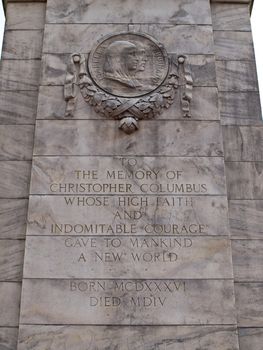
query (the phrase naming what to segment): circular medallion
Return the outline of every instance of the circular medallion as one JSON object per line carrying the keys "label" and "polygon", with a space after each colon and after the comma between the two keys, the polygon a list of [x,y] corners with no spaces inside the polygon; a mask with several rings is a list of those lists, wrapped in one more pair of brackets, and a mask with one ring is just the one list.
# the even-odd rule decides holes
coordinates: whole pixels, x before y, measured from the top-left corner
{"label": "circular medallion", "polygon": [[96,85],[106,92],[116,96],[124,97],[128,98],[133,97],[138,97],[149,93],[153,91],[161,85],[167,76],[169,67],[167,54],[163,46],[150,36],[143,34],[129,32],[108,36],[103,38],[91,53],[89,57],[88,66],[89,72]]}

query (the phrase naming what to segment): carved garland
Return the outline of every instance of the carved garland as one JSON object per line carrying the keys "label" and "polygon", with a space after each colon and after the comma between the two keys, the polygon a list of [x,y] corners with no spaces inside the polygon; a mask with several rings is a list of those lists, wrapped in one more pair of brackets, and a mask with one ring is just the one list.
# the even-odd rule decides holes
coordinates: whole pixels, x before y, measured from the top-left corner
{"label": "carved garland", "polygon": [[183,117],[190,118],[190,105],[192,98],[193,80],[189,69],[187,65],[185,56],[180,56],[175,60],[170,55],[170,69],[167,77],[161,86],[151,93],[141,97],[135,98],[127,98],[117,97],[106,92],[96,86],[89,74],[87,68],[86,60],[84,54],[74,53],[71,56],[66,75],[64,90],[64,97],[67,102],[65,117],[73,119],[78,89],[79,88],[84,99],[88,103],[93,106],[96,112],[105,117],[120,120],[119,128],[128,134],[133,132],[138,129],[138,120],[149,119],[154,118],[160,114],[162,110],[170,107],[174,100],[176,92],[180,87],[181,97],[181,108],[183,113]]}

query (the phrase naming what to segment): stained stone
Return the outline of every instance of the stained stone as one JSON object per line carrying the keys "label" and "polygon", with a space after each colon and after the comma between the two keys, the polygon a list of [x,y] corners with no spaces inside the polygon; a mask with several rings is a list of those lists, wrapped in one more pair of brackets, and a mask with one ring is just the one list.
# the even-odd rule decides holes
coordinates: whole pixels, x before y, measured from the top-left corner
{"label": "stained stone", "polygon": [[263,240],[258,240],[252,239],[254,240],[232,240],[233,259],[234,275],[237,281],[249,281],[253,282],[258,281],[263,281],[262,259],[263,261],[262,252],[263,244]]}
{"label": "stained stone", "polygon": [[0,91],[0,123],[5,125],[9,124],[34,124],[35,122],[37,106],[37,91]]}
{"label": "stained stone", "polygon": [[247,350],[245,349],[251,348],[254,350],[261,350],[262,346],[263,338],[263,328],[240,328],[239,333],[240,350]]}
{"label": "stained stone", "polygon": [[253,119],[245,119],[237,118],[233,117],[235,118],[222,118],[221,121],[221,125],[226,126],[257,126],[261,127],[262,125],[262,121]]}
{"label": "stained stone", "polygon": [[1,60],[0,81],[0,90],[37,90],[38,86],[39,79],[40,65],[40,61],[36,60]]}
{"label": "stained stone", "polygon": [[[124,195],[130,195],[134,194],[139,195],[179,195],[183,194],[192,195],[225,195],[224,168],[223,159],[218,157],[187,158],[173,157],[145,157],[129,158],[115,157],[45,157],[35,157],[33,161],[30,194],[44,194],[61,195],[72,194],[76,195],[80,194],[105,195],[117,194]],[[130,166],[129,162],[133,165],[136,161],[136,165]],[[85,175],[88,170],[89,175]],[[68,185],[73,183],[73,187]]]}
{"label": "stained stone", "polygon": [[181,325],[190,324],[194,325],[235,324],[233,283],[228,280],[116,280],[41,279],[25,279],[23,285],[23,296],[21,310],[21,324],[58,324],[65,325],[69,324],[118,325],[169,325],[174,324]]}
{"label": "stained stone", "polygon": [[[226,162],[226,175],[228,179],[227,185],[228,191],[228,195],[229,199],[263,199],[263,190],[262,186],[263,176],[263,162]],[[237,173],[239,177],[237,182],[236,179]]]}
{"label": "stained stone", "polygon": [[16,349],[17,344],[18,332],[18,328],[0,327],[0,348],[4,350],[12,350]]}
{"label": "stained stone", "polygon": [[[70,121],[52,120],[54,121],[37,121],[34,152],[35,155],[98,155],[156,155],[179,156],[222,156],[223,152],[220,134],[220,124],[217,122],[196,122],[188,120],[180,121],[162,121],[152,120],[140,122],[140,132],[130,135],[128,141],[122,131],[118,129],[119,122],[109,120],[105,120],[103,123],[99,120],[92,120],[86,121],[78,120]],[[158,145],[151,140],[158,138]],[[57,137],[52,137],[54,132]],[[104,142],[100,142],[103,138]],[[114,138],[115,142],[111,142]]]}
{"label": "stained stone", "polygon": [[1,240],[0,251],[0,281],[21,281],[22,277],[22,272],[24,253],[24,240]]}
{"label": "stained stone", "polygon": [[261,117],[260,98],[258,92],[242,92],[219,92],[219,100],[220,112],[221,118],[233,118],[237,119],[237,123],[241,123],[240,118],[249,118],[261,121]]}
{"label": "stained stone", "polygon": [[224,126],[222,130],[223,130],[224,147],[225,157],[226,161],[263,161],[263,123],[259,126]]}
{"label": "stained stone", "polygon": [[212,21],[214,30],[219,30],[242,31],[251,31],[250,18],[249,13],[249,9],[247,4],[240,4],[222,3],[218,4],[218,3],[211,4],[212,16]]}
{"label": "stained stone", "polygon": [[160,3],[153,0],[143,0],[123,3],[121,0],[114,0],[109,4],[108,0],[104,0],[95,3],[90,0],[85,0],[79,4],[68,0],[50,0],[48,7],[47,23],[116,23],[165,23],[167,22],[175,24],[211,24],[209,3],[205,0],[200,0],[197,6],[195,0],[189,0],[186,2],[183,0],[176,1],[172,0],[166,0],[165,7]]}
{"label": "stained stone", "polygon": [[0,239],[18,239],[25,238],[26,228],[26,217],[28,206],[28,200],[24,199],[0,199]]}
{"label": "stained stone", "polygon": [[[238,350],[237,337],[235,327],[219,326],[168,326],[164,327],[158,326],[153,327],[147,326],[142,327],[112,326],[113,327],[98,326],[94,327],[90,326],[28,326],[25,325],[20,328],[20,345],[19,350],[24,350],[33,349],[38,350],[42,349],[43,344],[50,344],[50,350],[63,350],[70,347],[76,350],[84,350],[87,344],[96,344],[101,348],[107,347],[109,340],[113,348],[120,348],[126,350],[130,348],[153,348],[157,346],[159,348],[175,348],[181,350],[188,350],[197,349],[201,346],[207,349],[227,350],[231,348],[231,350]],[[259,348],[254,350],[261,350]]]}
{"label": "stained stone", "polygon": [[44,53],[70,54],[74,52],[87,53],[93,48],[93,39],[96,35],[98,39],[108,34],[109,32],[114,34],[119,32],[132,31],[140,32],[152,35],[157,40],[161,42],[169,53],[192,54],[212,54],[213,41],[211,26],[185,26],[183,25],[177,26],[161,24],[157,25],[153,24],[145,25],[135,25],[131,27],[123,24],[97,24],[93,25],[71,24],[52,25],[47,24],[45,29],[43,49]]}
{"label": "stained stone", "polygon": [[227,60],[229,61],[217,61],[216,68],[217,69],[218,85],[219,91],[258,91],[257,75],[256,70],[255,62],[251,61],[233,61]]}
{"label": "stained stone", "polygon": [[[169,222],[174,222],[181,227],[191,227],[191,235],[198,236],[217,235],[219,236],[228,235],[227,214],[227,205],[225,197],[213,196],[190,196],[186,198],[179,196],[162,197],[142,196],[120,196],[116,197],[110,196],[80,196],[76,197],[72,196],[39,196],[35,195],[30,197],[27,235],[52,235],[51,229],[55,223],[59,224],[66,223],[70,231],[76,223],[83,223],[87,221],[93,225],[100,222],[110,225],[114,216],[117,223],[123,224],[127,221],[133,223],[131,219],[121,217],[117,214],[123,215],[127,212],[135,213],[136,217],[136,231],[133,235],[139,234],[145,230],[146,224],[154,225],[156,223],[159,225]],[[55,234],[66,235],[70,233],[62,232],[58,230]],[[73,211],[75,216],[70,216]],[[162,226],[158,226],[160,231]],[[176,236],[180,233],[176,232]]]}
{"label": "stained stone", "polygon": [[261,327],[263,320],[263,283],[262,282],[258,283],[236,283],[235,286],[236,303],[237,307],[238,325],[241,327]]}
{"label": "stained stone", "polygon": [[33,31],[27,30],[26,31],[20,30],[11,30],[7,31],[6,30],[5,39],[3,43],[2,56],[3,59],[34,59],[41,58],[42,46],[42,40],[43,32],[39,30],[31,30]]}
{"label": "stained stone", "polygon": [[234,238],[243,239],[252,238],[259,239],[263,238],[263,218],[262,214],[263,210],[263,200],[229,200],[229,215],[230,227],[231,233]]}
{"label": "stained stone", "polygon": [[0,161],[0,171],[1,175],[0,180],[0,188],[1,198],[26,198],[28,195],[29,187],[29,183],[30,179],[29,179],[31,168],[31,162],[27,161]]}
{"label": "stained stone", "polygon": [[25,3],[10,3],[9,1],[6,11],[7,11],[6,15],[7,21],[6,25],[6,29],[14,29],[18,30],[29,29],[43,29],[45,22],[45,14],[46,4],[39,2],[33,3],[35,2]]}
{"label": "stained stone", "polygon": [[216,58],[219,60],[254,60],[254,54],[252,36],[251,32],[219,31],[215,31],[214,34],[215,50]]}
{"label": "stained stone", "polygon": [[32,160],[33,144],[34,130],[34,126],[28,125],[0,125],[0,160]]}
{"label": "stained stone", "polygon": [[21,289],[21,284],[17,282],[0,282],[0,297],[1,301],[0,306],[0,327],[11,327],[18,326],[19,316],[19,309]]}

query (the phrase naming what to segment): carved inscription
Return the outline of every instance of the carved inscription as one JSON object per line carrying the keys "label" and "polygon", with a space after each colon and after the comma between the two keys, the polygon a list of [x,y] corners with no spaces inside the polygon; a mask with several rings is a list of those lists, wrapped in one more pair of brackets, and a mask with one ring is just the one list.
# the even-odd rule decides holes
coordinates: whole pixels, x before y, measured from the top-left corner
{"label": "carved inscription", "polygon": [[73,280],[69,282],[69,290],[73,293],[85,294],[87,304],[92,308],[127,308],[131,313],[134,308],[157,308],[157,309],[169,306],[169,301],[172,301],[177,293],[185,294],[186,290],[186,282],[182,281],[162,280],[163,281],[153,280],[106,280],[99,281],[81,280],[75,281]]}
{"label": "carved inscription", "polygon": [[[232,278],[227,268],[230,261],[230,247],[224,236],[227,232],[227,227],[221,229],[222,238],[213,237],[214,233],[214,219],[218,220],[225,208],[223,198],[211,197],[219,194],[223,195],[225,188],[211,177],[211,173],[220,169],[223,164],[221,159],[173,158],[158,159],[150,157],[107,157],[100,159],[89,157],[76,159],[72,157],[61,163],[52,158],[48,161],[56,163],[56,171],[52,166],[45,164],[44,168],[49,170],[45,188],[49,195],[35,204],[35,214],[29,217],[30,226],[36,226],[46,232],[42,238],[30,236],[27,242],[33,253],[40,241],[42,249],[37,258],[27,254],[25,265],[32,266],[31,276],[46,278],[69,278],[68,291],[76,295],[85,295],[86,305],[91,308],[127,308],[130,314],[140,312],[140,308],[155,309],[168,309],[177,294],[186,292],[186,280],[196,278]],[[214,218],[209,219],[203,206],[215,210]],[[41,157],[35,165],[37,176],[43,173],[38,170],[43,168]],[[48,248],[51,255],[47,263],[45,252]],[[37,272],[33,269],[39,265]],[[57,266],[56,271],[51,266]],[[169,282],[162,279],[169,278]]]}

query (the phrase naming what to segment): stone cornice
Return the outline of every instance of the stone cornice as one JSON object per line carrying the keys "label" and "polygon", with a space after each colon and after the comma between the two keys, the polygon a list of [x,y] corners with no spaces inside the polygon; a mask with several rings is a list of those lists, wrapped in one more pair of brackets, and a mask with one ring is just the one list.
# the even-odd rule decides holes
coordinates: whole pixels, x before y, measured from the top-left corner
{"label": "stone cornice", "polygon": [[[248,6],[249,4],[251,11],[253,6],[254,0],[209,0],[213,3],[231,3],[248,4]],[[48,0],[1,0],[3,1],[4,9],[5,9],[7,3],[11,3],[11,2],[15,3],[20,2],[34,2],[32,3],[41,2],[45,2]]]}

